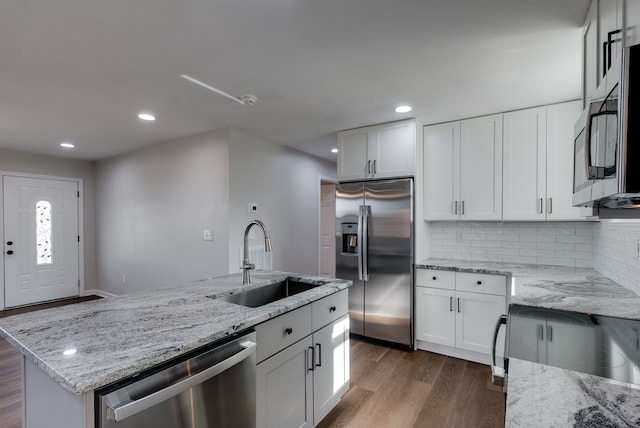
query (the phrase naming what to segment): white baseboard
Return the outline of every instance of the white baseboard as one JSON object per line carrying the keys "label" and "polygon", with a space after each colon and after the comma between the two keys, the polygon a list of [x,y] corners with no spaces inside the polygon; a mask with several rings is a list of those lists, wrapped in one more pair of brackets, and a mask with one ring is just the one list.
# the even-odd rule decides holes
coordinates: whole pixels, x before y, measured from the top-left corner
{"label": "white baseboard", "polygon": [[86,290],[84,291],[84,295],[93,295],[105,298],[108,297],[114,297],[118,295],[101,290],[97,289],[92,289],[90,290]]}

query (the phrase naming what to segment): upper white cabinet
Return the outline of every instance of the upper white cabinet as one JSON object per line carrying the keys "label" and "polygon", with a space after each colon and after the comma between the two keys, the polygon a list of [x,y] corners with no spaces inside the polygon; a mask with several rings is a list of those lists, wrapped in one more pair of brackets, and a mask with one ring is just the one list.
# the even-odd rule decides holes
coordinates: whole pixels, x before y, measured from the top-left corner
{"label": "upper white cabinet", "polygon": [[424,220],[500,220],[502,213],[502,115],[498,114],[471,119],[424,127]]}
{"label": "upper white cabinet", "polygon": [[640,43],[640,36],[638,32],[638,24],[640,24],[640,7],[637,0],[593,0],[586,18],[583,29],[582,49],[583,107],[590,98],[609,68],[610,62],[614,61],[620,57],[623,49],[623,32],[626,18],[625,44],[628,46]]}
{"label": "upper white cabinet", "polygon": [[632,46],[640,43],[640,3],[636,0],[626,0],[626,25],[627,29],[626,36],[626,46]]}
{"label": "upper white cabinet", "polygon": [[511,112],[504,114],[504,157],[503,162],[504,179],[503,220],[573,220],[584,219],[580,208],[575,208],[571,205],[573,186],[573,126],[581,111],[581,105],[579,101],[565,103]]}
{"label": "upper white cabinet", "polygon": [[415,171],[416,143],[416,120],[407,120],[345,131],[338,133],[338,180],[343,181],[400,177],[413,176]]}

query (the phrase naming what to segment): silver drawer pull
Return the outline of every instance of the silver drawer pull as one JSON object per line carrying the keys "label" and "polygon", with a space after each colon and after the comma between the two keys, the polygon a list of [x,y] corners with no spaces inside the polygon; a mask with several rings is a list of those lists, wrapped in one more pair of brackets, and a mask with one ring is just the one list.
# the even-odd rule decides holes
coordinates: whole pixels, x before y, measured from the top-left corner
{"label": "silver drawer pull", "polygon": [[291,335],[293,333],[293,329],[289,327],[288,327],[284,329],[284,333],[287,335]]}

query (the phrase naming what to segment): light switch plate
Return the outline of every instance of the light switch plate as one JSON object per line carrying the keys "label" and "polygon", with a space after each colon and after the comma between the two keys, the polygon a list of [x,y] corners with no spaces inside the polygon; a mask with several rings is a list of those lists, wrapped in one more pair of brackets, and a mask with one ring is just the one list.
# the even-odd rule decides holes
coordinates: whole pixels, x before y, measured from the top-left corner
{"label": "light switch plate", "polygon": [[209,229],[204,229],[203,234],[203,239],[206,241],[213,241],[213,231]]}

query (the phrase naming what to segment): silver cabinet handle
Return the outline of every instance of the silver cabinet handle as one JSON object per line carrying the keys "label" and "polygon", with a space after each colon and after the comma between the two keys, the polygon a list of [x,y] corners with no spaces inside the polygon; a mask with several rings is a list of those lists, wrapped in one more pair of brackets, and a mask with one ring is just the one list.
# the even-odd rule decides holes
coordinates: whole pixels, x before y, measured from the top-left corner
{"label": "silver cabinet handle", "polygon": [[461,215],[464,215],[465,213],[465,201],[461,201]]}
{"label": "silver cabinet handle", "polygon": [[552,198],[550,198],[552,197],[548,198],[548,213],[551,214],[552,212]]}
{"label": "silver cabinet handle", "polygon": [[550,342],[552,342],[553,339],[552,326],[548,325],[547,328],[547,340]]}
{"label": "silver cabinet handle", "polygon": [[[310,346],[310,347],[307,348],[307,353],[306,355],[307,359],[308,371],[314,371],[315,369],[315,355],[314,348]],[[309,356],[311,356],[311,364],[309,367]]]}
{"label": "silver cabinet handle", "polygon": [[544,340],[544,326],[542,325],[537,325],[537,334],[540,341]]}
{"label": "silver cabinet handle", "polygon": [[458,215],[458,201],[454,201],[454,214],[457,215]]}
{"label": "silver cabinet handle", "polygon": [[457,298],[457,312],[460,313],[461,311],[460,298]]}
{"label": "silver cabinet handle", "polygon": [[371,163],[370,159],[367,163],[367,173],[370,174],[371,174]]}
{"label": "silver cabinet handle", "polygon": [[453,312],[453,298],[451,295],[450,300],[450,312]]}
{"label": "silver cabinet handle", "polygon": [[377,160],[374,160],[373,163],[373,173],[376,174],[377,172],[377,170],[376,166]]}
{"label": "silver cabinet handle", "polygon": [[[321,358],[322,360],[321,353],[321,343],[317,343],[315,346],[315,347],[318,351],[317,363],[314,365],[317,367],[322,367],[322,363]],[[315,350],[314,353],[315,355]]]}
{"label": "silver cabinet handle", "polygon": [[107,404],[107,419],[113,421],[118,422],[136,414],[183,392],[196,385],[202,383],[236,365],[256,353],[256,343],[248,340],[240,343],[243,350],[205,370],[195,375],[191,376],[164,389],[157,391],[138,400],[132,401],[120,406],[114,406]]}
{"label": "silver cabinet handle", "polygon": [[543,198],[539,198],[538,201],[538,213],[542,214],[544,212],[543,209]]}
{"label": "silver cabinet handle", "polygon": [[504,374],[500,375],[497,373],[498,369],[496,366],[496,355],[497,341],[500,329],[503,324],[506,328],[507,319],[507,315],[501,315],[498,320],[495,327],[494,331],[492,348],[491,359],[491,363],[492,383],[495,385],[504,385]]}

